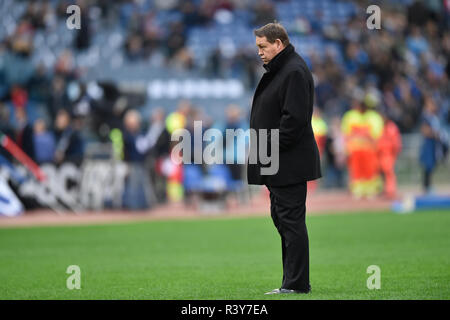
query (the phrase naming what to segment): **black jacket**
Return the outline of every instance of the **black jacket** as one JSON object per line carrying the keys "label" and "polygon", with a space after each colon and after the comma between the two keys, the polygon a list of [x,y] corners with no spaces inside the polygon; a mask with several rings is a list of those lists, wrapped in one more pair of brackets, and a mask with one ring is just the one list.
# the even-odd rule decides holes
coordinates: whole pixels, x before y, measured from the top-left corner
{"label": "black jacket", "polygon": [[[290,44],[264,66],[267,71],[261,79],[256,89],[253,101],[250,119],[250,129],[279,129],[279,171],[273,175],[261,175],[261,167],[267,167],[271,165],[262,165],[258,155],[258,163],[252,165],[248,160],[247,167],[248,184],[264,184],[270,186],[285,186],[316,179],[321,177],[320,159],[317,145],[314,136],[311,124],[311,119],[313,111],[314,87],[312,75],[303,59],[295,52],[295,48]],[[251,146],[258,146],[257,148],[250,148],[249,160],[255,150],[259,150],[258,141],[251,136],[250,141]],[[270,133],[267,140],[269,153],[270,151]]]}

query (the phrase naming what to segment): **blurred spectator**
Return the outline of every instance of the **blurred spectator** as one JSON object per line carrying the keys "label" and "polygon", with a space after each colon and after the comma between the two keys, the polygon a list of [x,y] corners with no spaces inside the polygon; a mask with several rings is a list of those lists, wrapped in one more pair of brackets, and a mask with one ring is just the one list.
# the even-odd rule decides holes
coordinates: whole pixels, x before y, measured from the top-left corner
{"label": "blurred spectator", "polygon": [[175,56],[178,52],[180,50],[184,47],[186,39],[185,38],[186,36],[184,32],[185,32],[183,24],[182,24],[178,22],[173,22],[169,27],[169,32],[167,37],[165,41],[166,53],[169,60]]}
{"label": "blurred spectator", "polygon": [[50,95],[49,93],[47,104],[46,103],[48,114],[52,120],[52,124],[56,120],[56,116],[60,109],[69,110],[69,99],[66,90],[66,83],[63,77],[57,76],[52,79],[51,88]]}
{"label": "blurred spectator", "polygon": [[[183,167],[182,163],[178,164],[173,161],[173,156],[179,156],[170,154],[162,160],[160,167],[161,171],[167,179],[167,199],[171,202],[178,202],[183,200],[184,195],[183,179],[184,181]],[[176,130],[184,128],[190,132],[192,138],[194,128],[195,112],[191,103],[187,100],[180,100],[178,106],[177,110],[169,114],[166,119],[166,129],[171,136]],[[170,150],[169,148],[171,154],[173,148],[178,142],[176,141],[171,141]],[[194,139],[191,139],[191,151],[194,150]],[[191,163],[194,163],[194,152],[191,152]]]}
{"label": "blurred spectator", "polygon": [[55,75],[57,75],[61,76],[67,81],[73,80],[77,78],[77,71],[75,67],[75,63],[73,53],[71,50],[64,50],[59,56],[56,61],[54,68]]}
{"label": "blurred spectator", "polygon": [[406,39],[406,45],[409,50],[415,55],[419,57],[425,52],[429,50],[428,42],[427,41],[423,36],[419,27],[413,25],[411,33]]}
{"label": "blurred spectator", "polygon": [[223,66],[221,53],[219,48],[213,49],[208,59],[208,63],[207,67],[208,71],[208,74],[214,77],[222,77],[223,73]]}
{"label": "blurred spectator", "polygon": [[[233,60],[233,67],[241,71],[238,75],[242,80],[246,87],[250,90],[254,90],[257,84],[258,79],[258,69],[260,68],[260,64],[257,56],[252,48],[247,47],[239,50]],[[215,69],[213,69],[213,75],[222,75]],[[215,58],[214,56],[215,60],[220,59],[220,56]],[[220,60],[216,64],[220,63]]]}
{"label": "blurred spectator", "polygon": [[316,82],[315,80],[316,86],[315,90],[316,96],[316,101],[317,105],[324,106],[326,105],[327,101],[331,99],[337,94],[336,89],[331,81],[330,77],[326,74],[327,70],[324,68],[318,68],[315,70]]}
{"label": "blurred spectator", "polygon": [[366,52],[362,48],[360,44],[353,42],[349,42],[345,50],[345,55],[346,59],[345,63],[346,71],[352,74],[358,71],[364,71],[369,63],[369,58]]}
{"label": "blurred spectator", "polygon": [[383,127],[383,121],[380,115],[375,111],[368,108],[373,104],[368,103],[367,97],[361,89],[357,88],[353,95],[352,109],[346,112],[342,119],[342,130],[345,136],[346,142],[346,148],[348,157],[349,183],[351,193],[357,198],[365,197],[372,198],[381,190],[381,181],[379,175],[379,165],[377,155],[376,143],[382,133]]}
{"label": "blurred spectator", "polygon": [[23,16],[22,15],[22,19],[29,22],[34,29],[44,28],[45,26],[44,19],[43,21],[44,16],[41,14],[40,9],[40,3],[36,2],[29,2],[27,5],[26,10]]}
{"label": "blurred spectator", "polygon": [[325,186],[328,188],[343,188],[345,185],[344,176],[346,165],[346,151],[345,138],[341,131],[341,122],[340,117],[336,116],[331,119],[330,128],[326,136],[325,149],[325,157],[327,166],[325,176]]}
{"label": "blurred spectator", "polygon": [[421,131],[423,138],[423,142],[420,151],[419,159],[423,169],[423,188],[424,192],[428,193],[432,191],[432,175],[438,163],[444,159],[448,152],[448,137],[447,133],[443,128],[437,115],[438,109],[433,98],[430,96],[425,97],[425,104],[422,118]]}
{"label": "blurred spectator", "polygon": [[258,1],[252,8],[253,14],[252,24],[255,26],[262,26],[268,23],[273,22],[275,21],[277,17],[275,11],[274,5],[271,1],[263,0],[262,1]]}
{"label": "blurred spectator", "polygon": [[[223,135],[223,139],[224,161],[229,169],[232,179],[236,181],[243,180],[243,165],[245,162],[245,152],[244,152],[246,144],[245,136],[245,132],[248,128],[247,120],[243,118],[241,108],[237,105],[231,105],[226,108],[226,118],[225,127],[222,131]],[[226,130],[230,128],[235,135],[232,140],[225,138],[227,137]]]}
{"label": "blurred spectator", "polygon": [[32,100],[43,103],[47,102],[49,96],[52,92],[50,88],[51,84],[51,80],[49,74],[48,76],[47,70],[44,64],[41,63],[36,67],[35,71],[29,80],[27,86],[29,89],[29,96]]}
{"label": "blurred spectator", "polygon": [[76,3],[80,8],[80,29],[77,30],[77,34],[75,38],[75,47],[79,50],[83,50],[87,49],[90,45],[91,41],[91,29],[89,17],[88,18],[89,13],[89,9],[85,3],[85,1],[78,0]]}
{"label": "blurred spectator", "polygon": [[319,152],[322,156],[325,146],[325,144],[328,128],[327,124],[322,115],[321,109],[320,109],[316,106],[314,109],[311,121],[312,126],[317,145],[318,145]]}
{"label": "blurred spectator", "polygon": [[181,70],[189,70],[193,69],[194,65],[193,59],[189,50],[185,47],[184,47],[177,51],[177,52],[173,58],[172,62],[172,66],[176,69]]}
{"label": "blurred spectator", "polygon": [[123,206],[128,209],[134,210],[145,209],[153,205],[152,201],[153,191],[149,177],[149,173],[145,167],[145,153],[138,151],[137,142],[140,137],[141,123],[141,115],[135,110],[131,109],[125,114],[124,121],[123,139],[124,143],[124,159],[127,164],[128,172],[125,183],[125,190],[123,196]]}
{"label": "blurred spectator", "polygon": [[302,35],[306,35],[311,33],[312,31],[312,27],[310,22],[306,17],[302,15],[298,15],[295,19],[292,29],[292,33],[296,33]]}
{"label": "blurred spectator", "polygon": [[408,8],[407,12],[408,22],[411,24],[421,26],[425,24],[429,17],[429,11],[425,4],[421,1],[417,0]]}
{"label": "blurred spectator", "polygon": [[[6,135],[12,139],[14,139],[15,133],[14,135],[14,130],[10,121],[10,113],[9,109],[4,103],[0,102],[0,133]],[[2,156],[8,160],[11,161],[12,157],[10,153],[5,150],[4,148],[0,148],[0,156]]]}
{"label": "blurred spectator", "polygon": [[[328,128],[328,127],[324,119],[323,119],[321,110],[316,106],[313,110],[313,116],[312,114],[311,124],[313,129],[314,135],[319,151],[320,157],[322,158],[325,146]],[[313,194],[317,188],[318,184],[317,180],[307,181],[307,187]]]}
{"label": "blurred spectator", "polygon": [[135,61],[143,58],[143,41],[141,36],[137,34],[132,34],[127,40],[126,44],[126,48],[127,58],[131,61]]}
{"label": "blurred spectator", "polygon": [[206,9],[204,4],[209,1],[202,1],[204,6],[197,7],[194,1],[189,0],[187,1],[182,1],[179,6],[179,10],[183,17],[183,24],[188,28],[198,25],[202,25],[208,22],[211,18],[212,14],[212,9],[209,13],[204,9]]}
{"label": "blurred spectator", "polygon": [[20,148],[32,159],[35,160],[35,149],[33,139],[33,127],[31,122],[29,122],[26,112],[25,106],[17,106],[15,109],[16,126],[15,131],[15,141]]}
{"label": "blurred spectator", "polygon": [[139,153],[144,154],[148,152],[155,147],[159,139],[165,130],[165,125],[164,121],[165,115],[163,108],[156,108],[153,112],[150,121],[149,128],[146,134],[138,137],[136,140],[136,148]]}
{"label": "blurred spectator", "polygon": [[34,137],[33,135],[35,154],[35,159],[37,164],[50,163],[54,160],[55,147],[55,139],[53,133],[48,130],[47,129],[45,121],[42,119],[37,119],[34,123]]}
{"label": "blurred spectator", "polygon": [[161,169],[164,159],[169,156],[170,141],[170,135],[166,128],[165,121],[165,111],[161,108],[157,108],[152,111],[149,128],[146,135],[138,138],[136,148],[142,152],[148,152],[149,156],[148,161],[152,183],[156,199],[160,203],[165,203],[167,200],[167,196],[166,192],[167,188],[167,180]]}
{"label": "blurred spectator", "polygon": [[7,88],[14,84],[23,85],[27,83],[31,77],[33,72],[33,67],[30,58],[32,54],[32,38],[30,26],[27,22],[20,22],[15,32],[10,38],[6,40],[8,50],[4,54],[2,63],[0,64],[0,68],[4,76]]}
{"label": "blurred spectator", "polygon": [[113,82],[108,81],[106,82],[101,82],[95,86],[99,93],[98,99],[90,99],[89,102],[90,110],[92,110],[91,122],[91,126],[96,133],[100,141],[104,141],[105,140],[110,128],[118,128],[122,127],[124,113],[129,106],[128,99],[122,95],[117,85]]}
{"label": "blurred spectator", "polygon": [[386,114],[383,114],[383,119],[384,123],[383,132],[377,143],[378,155],[379,157],[380,169],[384,179],[384,195],[389,198],[394,198],[397,194],[397,181],[395,171],[395,166],[396,160],[401,150],[402,144],[400,132],[398,128],[393,121],[388,118]]}
{"label": "blurred spectator", "polygon": [[70,114],[65,110],[62,109],[57,112],[55,123],[55,136],[56,140],[55,159],[56,163],[60,164],[63,162],[72,162],[78,165],[82,163],[84,152],[84,143],[80,133],[80,119],[72,118]]}

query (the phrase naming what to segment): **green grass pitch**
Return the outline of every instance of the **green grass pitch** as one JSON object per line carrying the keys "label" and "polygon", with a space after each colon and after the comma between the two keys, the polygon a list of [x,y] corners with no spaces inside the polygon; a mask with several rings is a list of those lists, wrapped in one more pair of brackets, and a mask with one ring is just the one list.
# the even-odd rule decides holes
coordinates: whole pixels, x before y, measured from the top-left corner
{"label": "green grass pitch", "polygon": [[[0,299],[450,299],[450,211],[429,211],[405,215],[397,215],[386,212],[311,216],[307,218],[310,243],[310,259],[312,295],[264,296],[265,292],[280,286],[281,278],[281,246],[280,239],[269,217],[233,218],[210,218],[194,220],[162,221],[87,226],[35,227],[0,229]],[[81,270],[81,290],[69,290],[66,286],[67,275],[66,270],[69,265],[78,265]],[[378,265],[381,269],[381,289],[369,290],[365,284],[369,276],[366,272],[368,265]]]}

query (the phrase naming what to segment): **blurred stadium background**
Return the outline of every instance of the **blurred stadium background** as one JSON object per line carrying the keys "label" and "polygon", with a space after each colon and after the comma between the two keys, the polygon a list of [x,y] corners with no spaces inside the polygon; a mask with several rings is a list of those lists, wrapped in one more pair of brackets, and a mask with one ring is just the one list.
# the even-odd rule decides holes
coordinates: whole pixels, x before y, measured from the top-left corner
{"label": "blurred stadium background", "polygon": [[[307,62],[314,75],[316,90],[315,133],[322,150],[323,179],[311,186],[310,208],[314,210],[329,201],[328,211],[351,209],[389,208],[393,201],[407,194],[439,196],[447,205],[450,187],[450,164],[447,156],[450,121],[449,77],[450,73],[450,2],[445,0],[421,1],[241,0],[228,0],[40,1],[1,0],[0,5],[0,126],[2,145],[0,152],[1,180],[0,201],[4,215],[62,212],[130,212],[135,210],[162,215],[205,212],[268,212],[266,189],[246,186],[244,166],[176,166],[170,160],[170,133],[177,127],[191,128],[193,120],[202,120],[205,128],[247,128],[253,90],[264,70],[255,52],[253,29],[276,19],[286,27],[292,43]],[[361,199],[361,194],[349,192],[345,129],[340,119],[356,104],[364,105],[391,120],[401,134],[401,150],[394,165],[399,190],[387,194],[381,188]],[[368,30],[366,7],[376,3],[381,9],[381,30]],[[20,161],[7,150],[13,141],[40,167],[33,172],[24,167],[24,157]],[[68,30],[66,22],[70,15],[66,10],[71,3],[81,7],[81,29]],[[426,165],[432,180],[424,183]],[[238,137],[228,149],[245,142]],[[380,139],[381,131],[372,139]]]}

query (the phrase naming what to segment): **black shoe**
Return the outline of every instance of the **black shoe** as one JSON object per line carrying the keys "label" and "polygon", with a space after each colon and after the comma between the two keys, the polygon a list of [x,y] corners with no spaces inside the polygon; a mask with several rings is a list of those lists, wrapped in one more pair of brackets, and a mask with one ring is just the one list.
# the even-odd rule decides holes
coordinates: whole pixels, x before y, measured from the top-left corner
{"label": "black shoe", "polygon": [[275,289],[269,292],[265,293],[266,295],[277,294],[290,294],[294,293],[299,294],[307,294],[311,292],[311,289],[305,290],[297,290],[281,288],[279,289]]}

